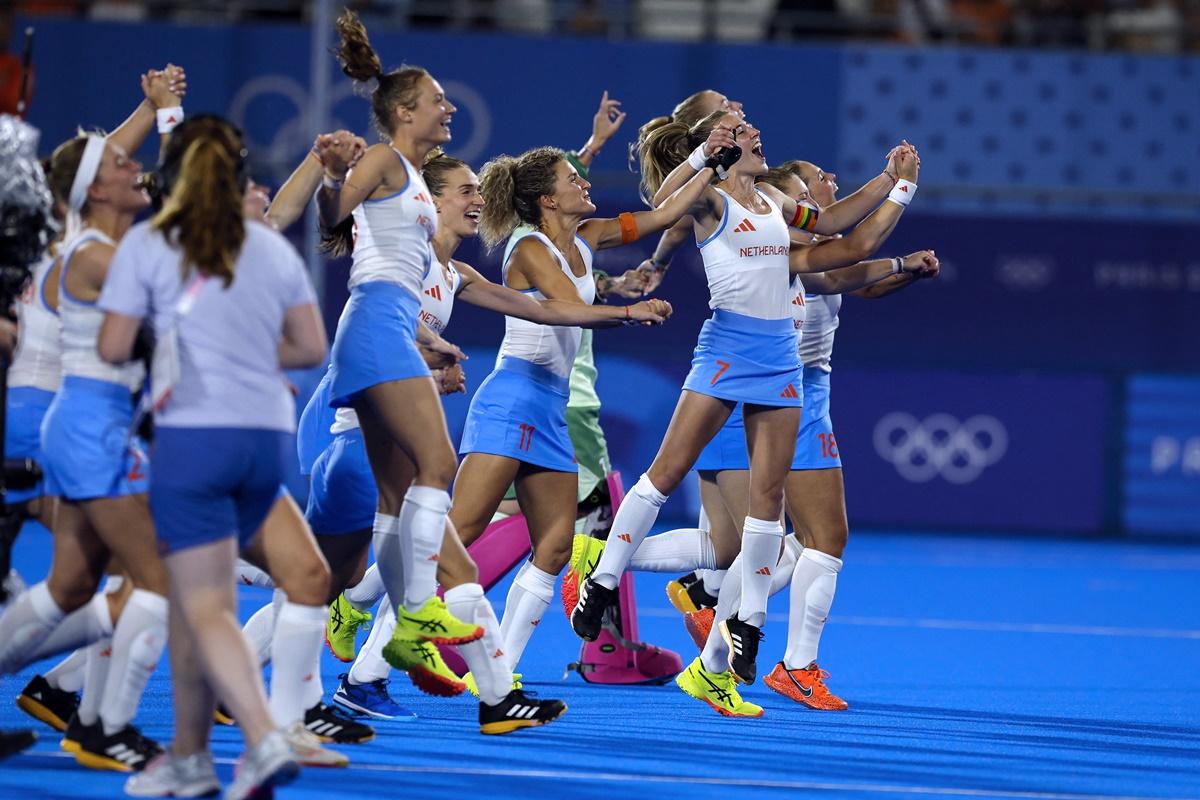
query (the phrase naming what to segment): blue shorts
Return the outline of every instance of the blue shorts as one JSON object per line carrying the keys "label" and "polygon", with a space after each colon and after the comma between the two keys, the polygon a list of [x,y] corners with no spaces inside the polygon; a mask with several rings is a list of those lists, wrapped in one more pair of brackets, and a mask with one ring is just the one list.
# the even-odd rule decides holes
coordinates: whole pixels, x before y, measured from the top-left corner
{"label": "blue shorts", "polygon": [[566,407],[569,395],[568,380],[543,367],[518,358],[505,357],[479,387],[471,402],[463,432],[459,454],[482,453],[508,457],[521,462],[561,472],[579,472],[566,421]]}
{"label": "blue shorts", "polygon": [[300,418],[297,430],[297,449],[299,460],[300,475],[307,476],[311,475],[314,463],[324,450],[332,443],[334,436],[330,431],[335,417],[335,412],[330,405],[331,380],[329,371],[326,371],[304,408]]}
{"label": "blue shorts", "polygon": [[798,407],[803,405],[796,333],[792,319],[764,320],[718,309],[703,325],[694,353],[692,365],[683,387],[687,390],[727,400],[777,407]]}
{"label": "blue shorts", "polygon": [[416,345],[415,339],[420,302],[411,292],[396,284],[383,281],[372,281],[354,287],[338,325],[331,353],[330,371],[331,389],[330,393],[331,405],[338,407],[350,406],[357,395],[367,388],[386,382],[418,377],[430,377],[430,372]]}
{"label": "blue shorts", "polygon": [[264,429],[159,427],[155,435],[155,471],[150,487],[150,504],[161,554],[166,554],[236,536],[243,547],[257,533],[275,501],[279,498],[291,436],[287,432]]}
{"label": "blue shorts", "polygon": [[361,431],[353,430],[334,435],[330,444],[313,463],[310,489],[305,515],[314,533],[320,535],[334,535],[372,529],[378,501],[378,491],[369,463]]}
{"label": "blue shorts", "polygon": [[146,493],[149,485],[149,462],[144,445],[131,431],[134,417],[133,397],[128,387],[107,381],[67,375],[44,417],[41,432],[46,493],[74,501]]}
{"label": "blue shorts", "polygon": [[[43,420],[56,394],[33,386],[9,388],[7,395],[7,410],[4,445],[5,459],[33,459],[40,467],[44,463],[40,431]],[[20,504],[41,496],[44,492],[43,481],[39,480],[32,488],[20,490],[10,489],[6,491],[6,502],[10,504]]]}
{"label": "blue shorts", "polygon": [[803,411],[796,449],[791,470],[807,470],[841,468],[842,464],[833,431],[829,408],[830,373],[814,368],[804,368],[803,373],[804,395],[806,401]]}

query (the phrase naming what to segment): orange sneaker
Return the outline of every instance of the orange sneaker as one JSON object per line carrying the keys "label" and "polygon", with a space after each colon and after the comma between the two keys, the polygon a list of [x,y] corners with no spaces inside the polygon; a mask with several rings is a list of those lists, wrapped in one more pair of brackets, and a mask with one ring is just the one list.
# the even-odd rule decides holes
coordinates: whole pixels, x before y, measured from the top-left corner
{"label": "orange sneaker", "polygon": [[806,668],[788,670],[783,663],[779,662],[768,676],[764,677],[764,683],[773,690],[810,708],[817,710],[839,711],[848,709],[847,702],[832,694],[823,681],[829,677],[829,673],[823,670],[814,662]]}
{"label": "orange sneaker", "polygon": [[701,610],[684,614],[684,623],[687,630],[697,647],[702,650],[705,645],[714,622],[715,612],[713,608],[701,608]]}

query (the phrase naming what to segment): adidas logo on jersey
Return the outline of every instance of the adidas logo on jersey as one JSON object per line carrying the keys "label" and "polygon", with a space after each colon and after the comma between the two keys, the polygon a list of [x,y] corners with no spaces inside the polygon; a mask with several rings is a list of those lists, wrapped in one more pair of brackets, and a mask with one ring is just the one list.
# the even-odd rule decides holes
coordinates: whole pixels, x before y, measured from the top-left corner
{"label": "adidas logo on jersey", "polygon": [[751,220],[747,218],[742,221],[739,225],[735,227],[733,232],[751,232],[756,231],[756,227],[752,224]]}
{"label": "adidas logo on jersey", "polygon": [[792,384],[788,384],[786,388],[780,395],[780,397],[785,398],[798,398],[799,396],[798,392]]}
{"label": "adidas logo on jersey", "polygon": [[427,195],[423,192],[422,192],[415,195],[414,198],[416,201],[426,203],[431,203],[431,201]]}
{"label": "adidas logo on jersey", "polygon": [[797,294],[793,300],[791,304],[799,306],[805,306],[804,300],[802,294]]}
{"label": "adidas logo on jersey", "polygon": [[442,294],[441,289],[439,285],[435,285],[424,292],[426,295],[430,296],[439,301],[443,300],[442,299]]}
{"label": "adidas logo on jersey", "polygon": [[619,534],[617,538],[627,543],[631,543],[631,535],[627,533],[622,533],[624,534]]}

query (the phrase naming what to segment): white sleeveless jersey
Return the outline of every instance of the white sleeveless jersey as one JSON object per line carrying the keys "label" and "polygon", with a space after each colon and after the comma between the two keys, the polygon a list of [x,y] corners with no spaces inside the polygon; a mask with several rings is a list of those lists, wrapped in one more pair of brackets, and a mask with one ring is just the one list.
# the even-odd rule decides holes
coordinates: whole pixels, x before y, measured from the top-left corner
{"label": "white sleeveless jersey", "polygon": [[[542,325],[506,315],[506,332],[499,351],[499,357],[515,357],[544,367],[564,379],[569,377],[580,344],[582,329],[577,327]],[[527,236],[535,238],[547,247],[558,261],[562,270],[573,283],[584,304],[593,304],[595,297],[595,284],[592,271],[593,253],[587,242],[577,235],[575,239],[575,247],[579,252],[586,268],[583,277],[574,276],[568,261],[548,237],[539,232],[532,232]],[[520,290],[539,302],[547,298],[538,290]],[[507,284],[508,261],[503,268],[505,286]]]}
{"label": "white sleeveless jersey", "polygon": [[[447,280],[446,271],[435,261],[433,267],[423,281],[421,286],[419,320],[440,335],[446,329],[452,313],[455,297],[461,286],[461,275],[452,265],[448,266],[449,276]],[[330,432],[335,434],[359,428],[360,426],[356,413],[352,408],[337,408]]]}
{"label": "white sleeveless jersey", "polygon": [[95,302],[84,302],[73,297],[66,288],[71,259],[81,246],[89,242],[116,243],[98,230],[87,228],[63,245],[59,285],[59,314],[61,321],[62,375],[84,377],[123,385],[135,392],[141,385],[146,371],[142,362],[136,361],[120,365],[112,365],[100,359],[97,348],[98,335],[104,315]]}
{"label": "white sleeveless jersey", "polygon": [[762,319],[791,319],[791,302],[793,297],[788,288],[790,280],[789,259],[790,242],[787,225],[777,205],[763,193],[759,193],[771,210],[765,214],[751,213],[723,191],[717,189],[726,203],[717,230],[698,245],[702,256],[710,292],[710,307]]}
{"label": "white sleeveless jersey", "polygon": [[807,295],[805,299],[808,307],[808,314],[803,326],[799,350],[801,363],[806,367],[819,369],[825,372],[831,372],[831,359],[835,334],[839,324],[839,313],[843,298],[839,293],[832,295]]}
{"label": "white sleeveless jersey", "polygon": [[31,387],[55,393],[61,384],[62,364],[61,327],[58,312],[47,305],[45,297],[45,285],[56,259],[49,254],[34,268],[31,282],[17,305],[18,327],[18,343],[8,375],[9,387]]}
{"label": "white sleeveless jersey", "polygon": [[349,283],[349,288],[372,281],[384,281],[401,285],[419,298],[422,282],[430,270],[433,261],[431,241],[437,229],[437,213],[430,193],[419,171],[400,154],[393,150],[404,165],[409,181],[402,191],[384,198],[364,200],[353,212],[355,237]]}

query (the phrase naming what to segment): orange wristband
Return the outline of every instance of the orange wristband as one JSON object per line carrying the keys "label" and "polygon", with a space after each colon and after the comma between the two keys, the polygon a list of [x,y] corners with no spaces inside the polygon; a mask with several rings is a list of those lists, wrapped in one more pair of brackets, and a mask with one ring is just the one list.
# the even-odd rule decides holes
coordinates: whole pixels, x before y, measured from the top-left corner
{"label": "orange wristband", "polygon": [[637,241],[639,237],[637,224],[634,215],[629,212],[624,212],[618,215],[618,220],[621,232],[622,244],[628,244]]}

